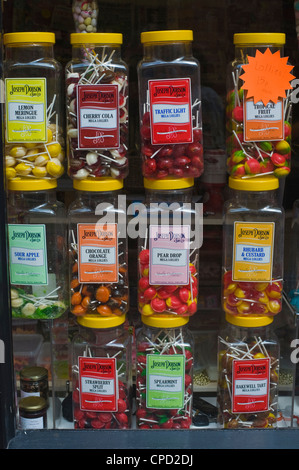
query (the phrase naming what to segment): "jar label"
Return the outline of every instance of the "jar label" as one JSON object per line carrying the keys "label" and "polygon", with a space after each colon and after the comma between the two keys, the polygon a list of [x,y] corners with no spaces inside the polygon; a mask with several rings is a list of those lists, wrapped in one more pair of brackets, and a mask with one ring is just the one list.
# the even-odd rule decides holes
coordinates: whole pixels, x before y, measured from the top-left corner
{"label": "jar label", "polygon": [[270,358],[260,358],[262,359],[242,360],[233,360],[232,369],[232,413],[249,413],[260,412],[269,410],[269,396],[270,374]]}
{"label": "jar label", "polygon": [[24,430],[33,429],[43,429],[44,427],[44,420],[43,416],[35,418],[27,418],[20,416],[19,425],[20,423],[20,428]]}
{"label": "jar label", "polygon": [[86,85],[77,85],[77,109],[78,127],[79,131],[78,136],[78,149],[114,149],[119,148],[120,144],[119,111],[119,100],[118,85],[107,84],[93,85],[90,84]]}
{"label": "jar label", "polygon": [[112,412],[118,410],[118,388],[117,367],[116,358],[80,357],[78,358],[79,378],[80,409],[88,411],[108,411]]}
{"label": "jar label", "polygon": [[193,142],[191,95],[191,82],[188,77],[183,79],[149,80],[148,84],[149,88],[149,96],[151,127],[151,144],[165,144],[188,143]]}
{"label": "jar label", "polygon": [[48,285],[47,249],[46,238],[46,229],[45,225],[8,224],[9,255],[10,265],[10,280],[12,285]]}
{"label": "jar label", "polygon": [[189,255],[190,227],[187,225],[167,226],[151,225],[149,228],[149,249],[150,253],[149,268],[149,283],[155,285],[185,285],[189,284]]}
{"label": "jar label", "polygon": [[146,373],[146,404],[147,408],[165,409],[163,408],[172,409],[182,408],[184,404],[185,374],[185,356],[177,354],[173,355],[165,355],[147,354]]}
{"label": "jar label", "polygon": [[77,224],[78,255],[78,278],[80,283],[114,283],[118,282],[118,233],[117,224]]}
{"label": "jar label", "polygon": [[47,142],[47,84],[45,78],[28,78],[16,79],[6,78],[5,83],[6,107],[6,139],[8,143],[31,142]]}
{"label": "jar label", "polygon": [[253,99],[247,99],[244,93],[244,141],[248,142],[255,141],[265,141],[280,140],[284,139],[284,103],[283,99],[278,99],[277,103],[271,102],[271,101],[266,105],[261,101],[254,103]]}
{"label": "jar label", "polygon": [[267,282],[272,281],[273,252],[275,223],[257,223],[235,222],[234,227],[233,263],[232,278],[235,281],[244,281]]}

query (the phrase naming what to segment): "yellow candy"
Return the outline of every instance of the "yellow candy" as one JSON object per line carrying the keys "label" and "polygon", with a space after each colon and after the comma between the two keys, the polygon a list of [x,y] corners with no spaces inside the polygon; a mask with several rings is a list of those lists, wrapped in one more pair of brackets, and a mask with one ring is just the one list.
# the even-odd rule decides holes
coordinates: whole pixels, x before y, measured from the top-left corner
{"label": "yellow candy", "polygon": [[25,147],[21,146],[16,146],[12,148],[11,149],[9,153],[11,156],[20,158],[26,155],[26,151]]}
{"label": "yellow candy", "polygon": [[40,166],[32,169],[32,171],[33,175],[39,178],[45,177],[47,175],[47,171],[45,166]]}
{"label": "yellow candy", "polygon": [[257,353],[254,355],[254,359],[260,359],[265,358],[265,355],[261,353]]}
{"label": "yellow candy", "polygon": [[56,158],[54,158],[47,163],[46,168],[49,174],[54,177],[58,177],[61,176],[64,170],[62,164],[61,166],[61,162]]}
{"label": "yellow candy", "polygon": [[45,153],[41,155],[40,155],[35,159],[34,164],[37,166],[45,166],[49,160],[49,156]]}
{"label": "yellow candy", "polygon": [[146,304],[142,309],[142,314],[146,316],[150,316],[150,315],[154,314],[154,311],[150,305],[151,304]]}
{"label": "yellow candy", "polygon": [[26,156],[26,160],[33,162],[37,157],[37,153],[38,155],[39,151],[36,147],[35,149],[30,149],[32,150],[27,151]]}
{"label": "yellow candy", "polygon": [[37,144],[35,143],[31,143],[27,142],[29,143],[24,143],[24,146],[29,149],[31,149],[35,148]]}
{"label": "yellow candy", "polygon": [[48,128],[47,131],[47,143],[48,143],[52,142],[53,137],[53,133],[52,133],[51,129]]}
{"label": "yellow candy", "polygon": [[58,143],[52,143],[54,144],[47,145],[47,150],[52,158],[54,158],[56,157],[60,154],[61,150],[61,145]]}
{"label": "yellow candy", "polygon": [[6,156],[5,159],[6,168],[7,167],[11,167],[15,165],[16,163],[16,161],[14,157],[10,156]]}
{"label": "yellow candy", "polygon": [[31,173],[32,167],[29,165],[25,163],[20,163],[15,167],[16,173],[20,175],[25,176]]}
{"label": "yellow candy", "polygon": [[6,171],[6,175],[7,179],[12,179],[16,177],[16,173],[15,169],[10,167],[11,168],[7,168]]}

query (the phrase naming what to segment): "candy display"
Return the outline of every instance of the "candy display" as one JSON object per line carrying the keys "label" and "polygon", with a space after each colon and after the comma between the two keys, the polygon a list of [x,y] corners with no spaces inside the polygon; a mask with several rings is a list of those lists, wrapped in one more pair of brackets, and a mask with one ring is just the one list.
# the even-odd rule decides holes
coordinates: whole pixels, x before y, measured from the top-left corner
{"label": "candy display", "polygon": [[154,179],[198,177],[202,174],[204,165],[203,158],[201,104],[200,67],[198,62],[192,55],[192,48],[193,32],[188,30],[172,30],[168,31],[157,31],[143,32],[140,37],[144,47],[144,57],[138,67],[140,128],[142,167],[144,177]]}
{"label": "candy display", "polygon": [[[292,109],[291,90],[287,90],[285,99],[279,99],[277,103],[271,102],[265,104],[261,101],[255,102],[251,97],[247,98],[247,92],[243,90],[244,82],[244,71],[243,66],[248,63],[248,57],[255,57],[257,52],[264,53],[268,48],[273,53],[278,52],[282,55],[285,42],[285,34],[279,33],[272,34],[268,33],[245,33],[234,35],[236,54],[235,60],[230,64],[227,82],[227,106],[226,110],[227,130],[227,169],[231,177],[243,179],[267,174],[274,175],[279,178],[283,178],[289,174],[291,167],[291,115]],[[267,70],[271,70],[270,65]]]}
{"label": "candy display", "polygon": [[229,185],[231,193],[229,200],[225,204],[224,216],[223,247],[222,303],[224,311],[232,315],[244,315],[255,314],[272,316],[280,312],[282,307],[283,273],[284,219],[284,212],[278,200],[277,191],[279,187],[279,180],[271,175],[247,180],[229,179]]}
{"label": "candy display", "polygon": [[143,326],[136,340],[137,362],[136,391],[136,411],[137,425],[139,429],[189,429],[192,423],[193,373],[193,338],[187,327],[189,318],[175,317],[170,318],[166,315],[155,315],[150,317],[142,317]]}
{"label": "candy display", "polygon": [[217,394],[218,410],[218,426],[228,429],[273,428],[277,426],[277,412],[279,365],[279,343],[273,332],[269,329],[273,319],[269,317],[261,316],[245,317],[226,315],[227,327],[220,334],[218,342],[218,390]]}
{"label": "candy display", "polygon": [[54,58],[53,48],[55,41],[55,35],[51,33],[28,32],[30,33],[9,33],[4,35],[4,42],[6,49],[6,59],[4,65],[6,104],[5,139],[5,157],[6,175],[8,180],[21,177],[23,179],[54,179],[63,176],[65,155],[64,146],[64,133],[61,109],[61,66]]}
{"label": "candy display", "polygon": [[8,185],[8,233],[9,255],[11,312],[14,318],[39,319],[52,319],[57,318],[65,312],[68,305],[65,282],[67,278],[67,239],[66,210],[64,204],[56,200],[57,180],[38,179],[34,180],[15,179],[10,181]]}
{"label": "candy display", "polygon": [[[117,222],[119,217],[126,215],[118,204],[118,196],[123,186],[123,181],[111,178],[104,178],[100,180],[73,181],[76,192],[76,200],[70,205],[68,214],[69,228],[70,308],[72,313],[77,316],[89,314],[96,314],[100,316],[121,316],[128,311],[129,301],[128,273],[127,264],[127,236],[121,236],[121,227]],[[112,223],[100,223],[99,215],[96,215],[96,208],[104,204],[108,205]]]}
{"label": "candy display", "polygon": [[[145,180],[146,196],[145,205],[147,209],[147,225],[145,238],[139,238],[138,257],[138,298],[139,312],[144,316],[149,316],[157,314],[165,314],[183,316],[190,316],[195,314],[197,310],[199,246],[199,241],[194,234],[196,214],[192,200],[193,179],[178,179],[176,180]],[[171,204],[175,199],[177,206],[172,213]],[[181,219],[181,215],[186,211],[189,217]],[[159,219],[157,208],[161,204],[161,214]]]}
{"label": "candy display", "polygon": [[77,33],[93,33],[97,32],[98,7],[98,2],[96,1],[89,2],[80,0],[73,0],[72,10],[73,12],[73,16],[75,27]]}
{"label": "candy display", "polygon": [[118,317],[101,317],[97,315],[87,315],[77,319],[79,326],[79,333],[74,337],[72,345],[73,365],[72,371],[73,381],[73,416],[75,429],[128,429],[131,425],[131,386],[131,343],[130,332],[124,328],[125,320],[125,315]]}
{"label": "candy display", "polygon": [[122,43],[122,34],[97,33],[85,34],[73,33],[71,37],[73,57],[66,67],[67,134],[68,174],[73,179],[98,179],[104,177],[112,177],[118,179],[124,179],[128,173],[128,73],[126,64],[122,61],[120,48]]}

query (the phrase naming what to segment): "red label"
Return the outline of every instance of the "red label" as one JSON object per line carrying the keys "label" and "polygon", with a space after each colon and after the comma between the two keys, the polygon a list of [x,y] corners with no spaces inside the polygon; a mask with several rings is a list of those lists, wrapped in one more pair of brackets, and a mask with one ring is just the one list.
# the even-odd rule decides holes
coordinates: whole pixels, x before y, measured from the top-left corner
{"label": "red label", "polygon": [[117,411],[118,397],[118,385],[116,363],[116,358],[104,358],[78,357],[79,375],[80,397],[80,409],[88,411]]}
{"label": "red label", "polygon": [[191,97],[191,93],[190,78],[183,79],[149,80],[150,117],[151,119],[151,140],[152,144],[165,144],[188,143],[193,141],[192,120]]}
{"label": "red label", "polygon": [[118,85],[78,85],[77,96],[77,107],[78,127],[79,131],[78,136],[78,148],[83,149],[96,149],[119,148],[120,144],[119,119],[119,104]]}
{"label": "red label", "polygon": [[251,413],[265,411],[269,410],[269,394],[270,372],[270,358],[261,358],[263,359],[241,360],[233,360],[232,381],[232,413]]}

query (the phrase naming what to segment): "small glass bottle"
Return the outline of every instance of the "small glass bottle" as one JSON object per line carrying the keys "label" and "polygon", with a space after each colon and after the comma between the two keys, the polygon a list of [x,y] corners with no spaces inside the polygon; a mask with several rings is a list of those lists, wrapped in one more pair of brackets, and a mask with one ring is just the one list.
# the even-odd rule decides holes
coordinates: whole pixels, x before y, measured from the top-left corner
{"label": "small glass bottle", "polygon": [[230,196],[224,207],[223,252],[222,306],[225,312],[234,315],[247,315],[252,314],[275,315],[281,311],[282,305],[283,276],[284,272],[283,262],[284,232],[284,210],[279,201],[279,181],[276,177],[268,175],[244,180],[229,178]]}
{"label": "small glass bottle", "polygon": [[144,185],[146,194],[143,213],[144,217],[142,225],[144,234],[141,232],[138,241],[138,304],[141,315],[167,314],[171,315],[188,316],[195,314],[197,310],[199,249],[201,245],[201,230],[200,213],[196,212],[196,207],[192,200],[194,179],[190,178],[184,178],[160,180],[144,179]]}
{"label": "small glass bottle", "polygon": [[192,333],[188,328],[188,317],[171,317],[163,315],[154,315],[149,317],[143,315],[142,320],[143,325],[136,339],[136,408],[137,425],[139,429],[189,429],[192,422],[194,343]]}
{"label": "small glass bottle", "polygon": [[46,368],[38,366],[29,366],[23,368],[20,372],[20,394],[22,398],[29,396],[41,396],[48,403],[49,386],[48,385],[48,371]]}
{"label": "small glass bottle", "polygon": [[151,31],[141,33],[141,40],[144,50],[143,58],[138,66],[139,100],[139,105],[142,169],[144,177],[155,179],[165,178],[169,176],[179,178],[198,177],[202,174],[204,165],[203,160],[202,133],[200,67],[197,60],[192,55],[193,32],[189,30],[170,30],[168,31]]}
{"label": "small glass bottle", "polygon": [[128,429],[131,425],[132,374],[131,359],[131,334],[125,324],[126,316],[104,317],[90,314],[78,318],[79,332],[73,339],[72,346],[72,353],[73,413],[74,425],[75,429],[91,428],[96,429]]}
{"label": "small glass bottle", "polygon": [[128,137],[129,133],[128,124],[128,68],[121,56],[122,34],[112,33],[75,33],[71,35],[72,53],[72,60],[66,65],[66,102],[68,174],[73,179],[97,179],[103,177],[112,177],[118,179],[124,179],[128,173]]}
{"label": "small glass bottle", "polygon": [[[121,191],[123,187],[123,181],[110,178],[103,178],[99,180],[75,180],[73,185],[76,192],[76,199],[70,206],[68,211],[69,241],[70,304],[72,313],[77,316],[85,315],[91,313],[101,316],[122,315],[128,311],[129,294],[127,237],[126,226],[126,204],[121,198]],[[106,212],[106,216],[100,217]]]}
{"label": "small glass bottle", "polygon": [[227,327],[220,334],[218,340],[218,390],[217,394],[218,414],[218,425],[226,429],[273,428],[277,426],[277,412],[279,365],[280,350],[278,341],[271,328],[273,318],[266,316],[233,316],[226,314]]}
{"label": "small glass bottle", "polygon": [[256,176],[267,173],[281,178],[286,176],[290,173],[291,155],[291,114],[292,108],[291,95],[288,90],[285,98],[280,98],[277,103],[268,102],[265,106],[262,101],[254,103],[252,97],[247,97],[242,88],[244,82],[241,77],[244,71],[243,66],[249,63],[248,57],[255,57],[257,52],[264,54],[268,48],[272,54],[279,53],[283,58],[285,39],[285,33],[239,33],[234,35],[235,53],[235,59],[229,64],[227,74],[227,106],[226,110],[227,130],[227,168],[230,175],[235,178],[243,178],[249,175]]}
{"label": "small glass bottle", "polygon": [[77,33],[93,33],[97,32],[98,5],[98,1],[92,1],[72,0],[72,7],[73,17],[75,24],[75,28]]}
{"label": "small glass bottle", "polygon": [[35,396],[28,396],[21,399],[18,404],[19,412],[19,425],[20,429],[24,430],[35,429],[47,429],[47,410],[48,406],[46,401],[44,398]]}
{"label": "small glass bottle", "polygon": [[64,128],[62,114],[62,86],[62,70],[61,66],[54,57],[55,34],[46,32],[21,32],[4,34],[5,56],[4,68],[6,113],[5,126],[5,155],[6,175],[9,180],[19,176],[30,180],[44,178],[59,178],[64,172]]}
{"label": "small glass bottle", "polygon": [[57,180],[38,179],[34,180],[15,179],[8,182],[8,235],[11,296],[11,309],[13,318],[42,319],[51,319],[58,318],[66,311],[68,303],[66,285],[67,273],[67,235],[66,212],[64,204],[57,200],[56,194]]}

